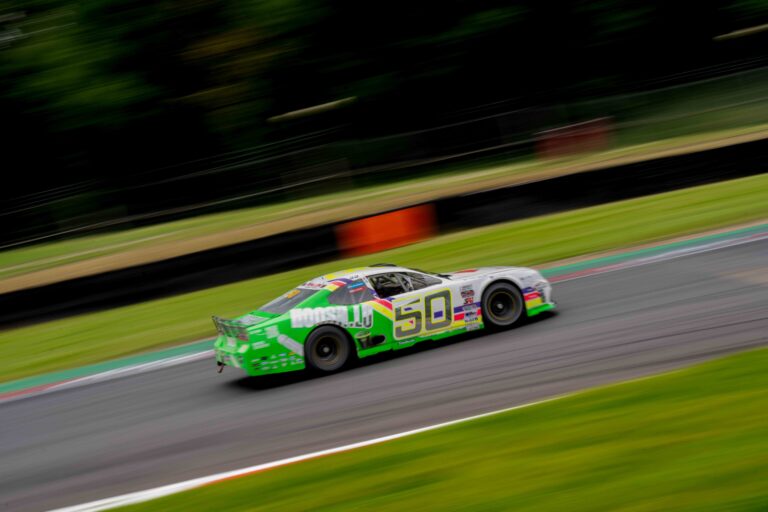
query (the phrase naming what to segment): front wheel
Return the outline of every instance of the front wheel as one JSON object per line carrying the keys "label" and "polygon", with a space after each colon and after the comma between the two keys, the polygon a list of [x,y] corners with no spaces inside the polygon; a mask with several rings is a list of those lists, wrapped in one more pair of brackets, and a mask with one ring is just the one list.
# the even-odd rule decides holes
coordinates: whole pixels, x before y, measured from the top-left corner
{"label": "front wheel", "polygon": [[311,369],[327,373],[339,370],[344,367],[349,359],[351,351],[350,343],[345,333],[336,327],[330,326],[321,326],[312,332],[308,338],[305,347],[305,357],[308,365]]}
{"label": "front wheel", "polygon": [[522,295],[518,288],[511,284],[504,282],[498,282],[490,285],[483,294],[482,303],[482,311],[483,321],[487,327],[498,329],[507,328],[519,323],[525,318],[524,311],[524,303]]}

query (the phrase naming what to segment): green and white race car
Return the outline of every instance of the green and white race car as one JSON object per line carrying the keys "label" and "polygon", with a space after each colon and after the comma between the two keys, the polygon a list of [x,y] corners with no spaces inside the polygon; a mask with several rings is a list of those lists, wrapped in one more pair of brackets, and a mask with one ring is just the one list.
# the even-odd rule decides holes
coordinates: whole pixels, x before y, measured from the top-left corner
{"label": "green and white race car", "polygon": [[255,376],[293,371],[307,368],[330,373],[341,368],[355,356],[361,358],[385,351],[405,348],[425,340],[435,340],[482,328],[502,329],[555,307],[550,283],[536,270],[517,267],[488,267],[438,274],[387,264],[378,264],[368,267],[351,269],[319,277],[303,284],[256,310],[232,320],[213,317],[219,335],[215,342],[215,356],[220,369],[227,365],[243,369],[248,375]]}

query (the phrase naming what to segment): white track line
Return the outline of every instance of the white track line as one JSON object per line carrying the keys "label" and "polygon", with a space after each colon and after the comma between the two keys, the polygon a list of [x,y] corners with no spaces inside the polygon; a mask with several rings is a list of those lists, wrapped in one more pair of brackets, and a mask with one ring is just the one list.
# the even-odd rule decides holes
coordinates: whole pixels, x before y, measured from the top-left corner
{"label": "white track line", "polygon": [[577,393],[572,393],[484,413],[419,428],[385,436],[270,462],[162,486],[151,489],[135,492],[78,505],[57,509],[50,512],[95,512],[143,502],[174,494],[229,479],[243,476],[299,462],[348,451],[410,436],[466,422],[532,406],[572,396]]}
{"label": "white track line", "polygon": [[39,396],[60,390],[69,389],[92,384],[152,371],[157,369],[166,368],[208,358],[213,358],[214,350],[205,350],[200,352],[178,356],[174,356],[157,360],[114,369],[46,386],[28,393],[19,394],[6,397],[0,397],[0,404]]}
{"label": "white track line", "polygon": [[175,356],[145,363],[110,370],[68,381],[63,382],[45,390],[47,392],[61,389],[65,389],[102,381],[111,380],[123,376],[138,374],[158,369],[165,368],[211,357],[215,354],[213,350],[205,350],[205,351],[179,356]]}

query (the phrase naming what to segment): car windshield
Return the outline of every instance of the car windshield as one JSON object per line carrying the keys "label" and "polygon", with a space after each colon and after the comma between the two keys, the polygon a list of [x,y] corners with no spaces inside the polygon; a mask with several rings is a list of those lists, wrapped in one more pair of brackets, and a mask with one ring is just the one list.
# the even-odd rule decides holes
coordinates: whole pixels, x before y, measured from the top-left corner
{"label": "car windshield", "polygon": [[287,312],[294,307],[307,299],[319,291],[316,289],[295,288],[291,290],[283,295],[263,306],[257,309],[259,311],[276,314],[282,314]]}

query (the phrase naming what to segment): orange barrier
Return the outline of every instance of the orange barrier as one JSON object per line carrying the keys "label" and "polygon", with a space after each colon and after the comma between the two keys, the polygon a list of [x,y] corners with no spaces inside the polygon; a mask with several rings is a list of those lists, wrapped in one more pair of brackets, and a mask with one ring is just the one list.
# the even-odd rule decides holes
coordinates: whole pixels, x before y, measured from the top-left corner
{"label": "orange barrier", "polygon": [[535,134],[536,146],[536,151],[539,156],[545,158],[553,158],[575,154],[604,150],[610,146],[613,127],[612,118],[599,118],[583,122],[548,130]]}
{"label": "orange barrier", "polygon": [[434,236],[436,232],[436,225],[434,207],[431,203],[364,218],[337,225],[335,229],[339,249],[344,256],[364,255],[413,243]]}

